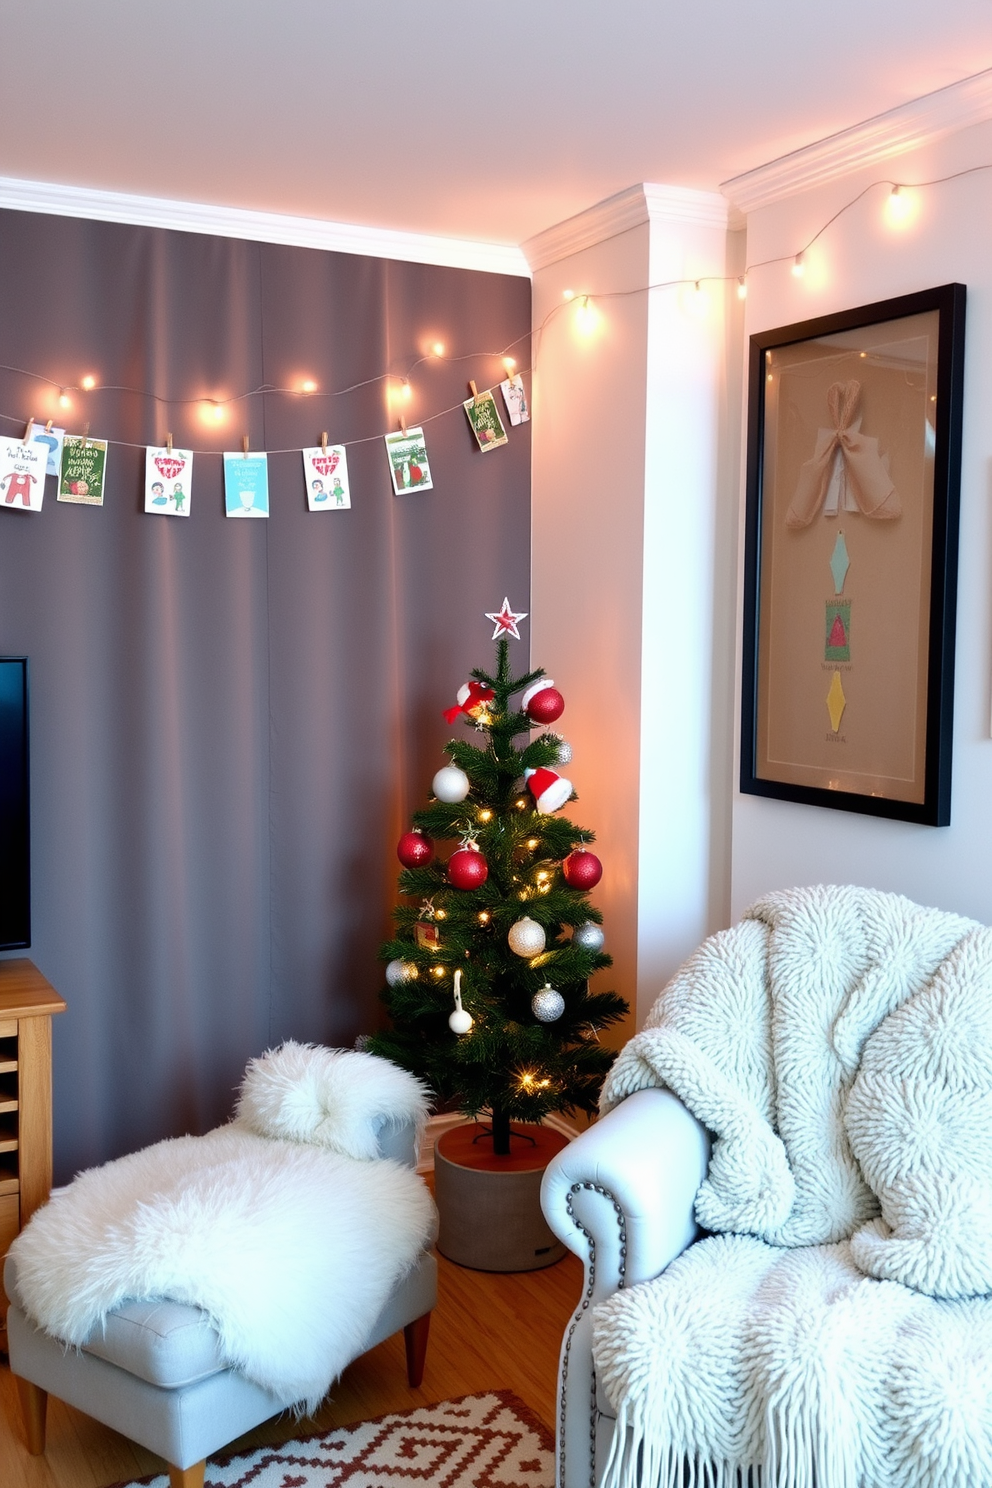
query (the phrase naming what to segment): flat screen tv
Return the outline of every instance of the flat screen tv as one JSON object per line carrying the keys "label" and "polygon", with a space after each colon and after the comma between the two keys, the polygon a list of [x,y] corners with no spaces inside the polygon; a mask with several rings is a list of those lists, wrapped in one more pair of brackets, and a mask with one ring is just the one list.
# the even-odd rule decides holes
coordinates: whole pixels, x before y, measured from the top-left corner
{"label": "flat screen tv", "polygon": [[0,657],[0,950],[30,947],[31,926],[29,796],[28,703],[28,659],[24,657]]}

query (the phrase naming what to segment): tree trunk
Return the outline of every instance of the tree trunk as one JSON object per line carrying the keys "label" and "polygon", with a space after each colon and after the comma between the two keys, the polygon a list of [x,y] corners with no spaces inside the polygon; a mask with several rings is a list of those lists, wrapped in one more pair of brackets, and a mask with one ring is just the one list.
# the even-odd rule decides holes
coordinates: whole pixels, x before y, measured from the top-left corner
{"label": "tree trunk", "polygon": [[494,1105],[491,1112],[491,1121],[494,1155],[509,1155],[511,1150],[510,1139],[510,1121],[509,1114],[504,1108]]}

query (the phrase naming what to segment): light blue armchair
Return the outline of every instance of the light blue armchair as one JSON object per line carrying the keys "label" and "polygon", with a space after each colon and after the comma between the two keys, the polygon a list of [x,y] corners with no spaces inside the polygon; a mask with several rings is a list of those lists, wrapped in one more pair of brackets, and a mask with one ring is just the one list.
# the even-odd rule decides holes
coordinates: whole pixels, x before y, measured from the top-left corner
{"label": "light blue armchair", "polygon": [[676,1096],[667,1090],[645,1089],[631,1095],[572,1142],[549,1165],[542,1184],[542,1207],[550,1228],[585,1264],[582,1298],[564,1336],[560,1359],[556,1429],[557,1488],[596,1488],[602,1477],[616,1423],[612,1407],[597,1383],[592,1354],[592,1307],[618,1290],[655,1277],[698,1236],[693,1212],[694,1199],[708,1169],[710,1136]]}

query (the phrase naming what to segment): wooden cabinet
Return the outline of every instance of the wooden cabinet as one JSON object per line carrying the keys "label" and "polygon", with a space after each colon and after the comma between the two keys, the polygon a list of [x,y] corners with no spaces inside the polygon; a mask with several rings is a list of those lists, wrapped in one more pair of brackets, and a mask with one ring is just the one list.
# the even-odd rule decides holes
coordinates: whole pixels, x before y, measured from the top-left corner
{"label": "wooden cabinet", "polygon": [[[51,1188],[52,1151],[51,1016],[65,1010],[65,1002],[28,959],[0,960],[0,1262],[13,1239],[35,1210],[47,1200]],[[0,1284],[0,1348],[5,1341],[3,1331],[7,1301]]]}

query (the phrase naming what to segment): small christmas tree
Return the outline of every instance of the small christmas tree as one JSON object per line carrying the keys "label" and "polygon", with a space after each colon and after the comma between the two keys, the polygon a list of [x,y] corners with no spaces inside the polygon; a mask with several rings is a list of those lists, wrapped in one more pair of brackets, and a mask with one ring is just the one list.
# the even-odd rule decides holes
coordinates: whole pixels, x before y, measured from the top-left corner
{"label": "small christmas tree", "polygon": [[[594,1111],[600,1087],[615,1054],[598,1042],[598,1030],[623,1018],[628,1006],[615,992],[589,992],[589,975],[612,964],[603,950],[602,917],[586,897],[603,872],[597,857],[586,849],[595,836],[557,813],[574,795],[571,783],[557,772],[572,756],[561,736],[547,731],[517,747],[518,736],[559,718],[565,703],[541,668],[514,679],[509,669],[508,636],[519,639],[516,615],[507,602],[494,615],[497,662],[494,676],[476,669],[445,716],[473,724],[485,742],[450,741],[445,749],[452,762],[438,771],[433,783],[436,800],[413,816],[413,830],[402,835],[397,851],[405,870],[400,875],[395,937],[382,948],[388,985],[383,995],[394,1026],[371,1037],[366,1046],[425,1079],[439,1099],[474,1117],[488,1112],[495,1153],[510,1153],[511,1119],[536,1123],[553,1111]],[[435,857],[435,839],[457,844],[444,864]]]}

